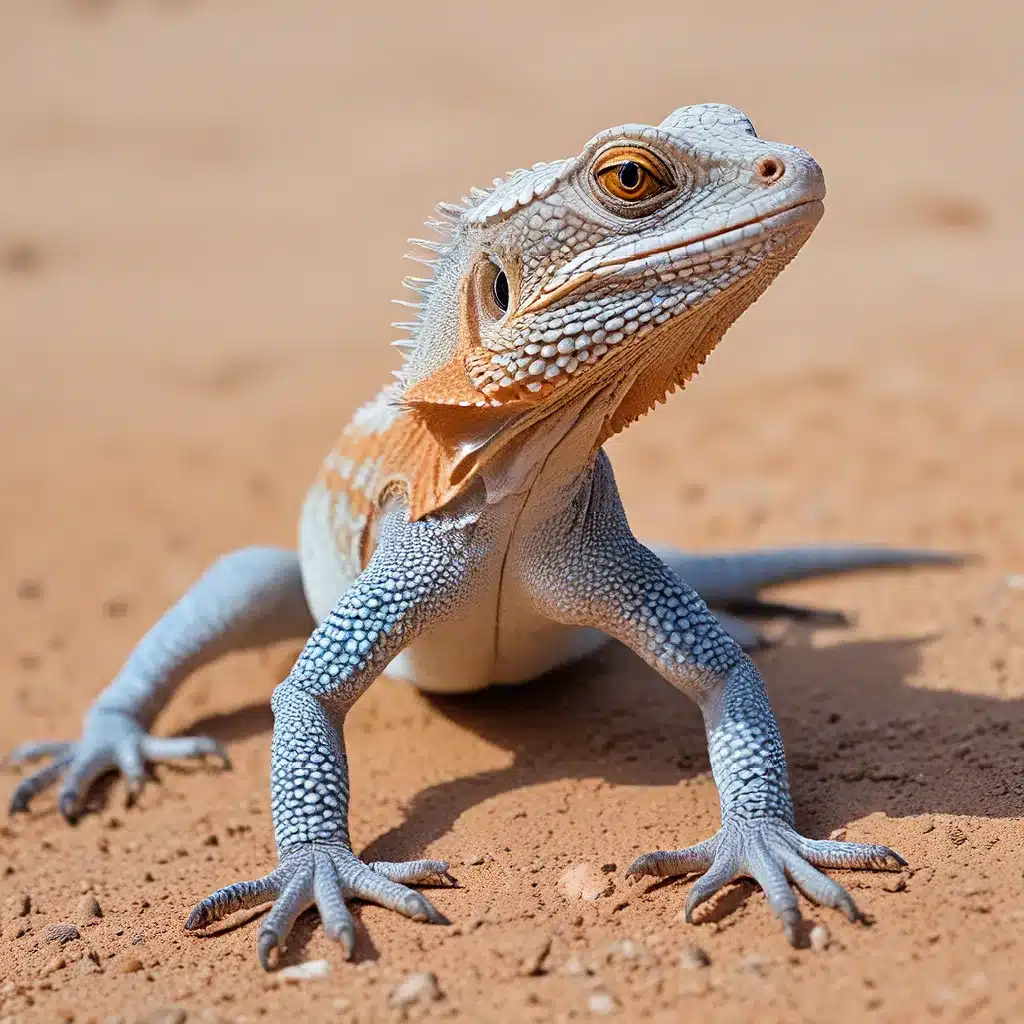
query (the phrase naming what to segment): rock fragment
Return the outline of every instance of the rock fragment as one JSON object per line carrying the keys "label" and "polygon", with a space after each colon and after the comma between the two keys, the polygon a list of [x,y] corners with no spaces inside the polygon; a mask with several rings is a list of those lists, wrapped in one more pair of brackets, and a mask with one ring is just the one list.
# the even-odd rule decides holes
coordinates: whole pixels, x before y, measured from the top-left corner
{"label": "rock fragment", "polygon": [[66,959],[62,956],[51,959],[43,968],[41,974],[47,976],[60,970],[66,967]]}
{"label": "rock fragment", "polygon": [[118,973],[127,974],[135,973],[143,969],[143,965],[140,959],[134,956],[128,956],[120,961],[117,966]]}
{"label": "rock fragment", "polygon": [[558,881],[558,889],[566,898],[590,901],[611,895],[615,887],[613,880],[592,864],[585,862],[581,862],[569,866],[561,875]]}
{"label": "rock fragment", "polygon": [[95,896],[91,894],[86,894],[81,897],[76,906],[76,917],[79,921],[88,922],[94,921],[103,917],[103,912]]}
{"label": "rock fragment", "polygon": [[29,915],[31,908],[31,896],[25,892],[11,897],[7,902],[5,906],[5,917],[13,920],[20,917],[25,917]]}
{"label": "rock fragment", "polygon": [[44,937],[47,942],[52,942],[57,941],[62,945],[80,938],[80,932],[75,924],[68,922],[59,922],[47,926],[44,932]]}
{"label": "rock fragment", "polygon": [[284,981],[300,981],[328,977],[331,972],[331,966],[329,961],[325,959],[309,961],[284,968],[278,972],[278,976]]}
{"label": "rock fragment", "polygon": [[831,936],[828,928],[824,925],[819,923],[812,928],[809,937],[810,947],[817,952],[821,952],[827,949],[831,942]]}
{"label": "rock fragment", "polygon": [[616,999],[609,992],[602,990],[594,991],[589,997],[588,1002],[588,1008],[592,1014],[600,1016],[607,1016],[615,1014],[619,1010],[619,1005]]}
{"label": "rock fragment", "polygon": [[405,1007],[421,1003],[425,1004],[442,999],[442,993],[436,975],[432,972],[420,972],[409,975],[392,991],[389,1001],[393,1007]]}

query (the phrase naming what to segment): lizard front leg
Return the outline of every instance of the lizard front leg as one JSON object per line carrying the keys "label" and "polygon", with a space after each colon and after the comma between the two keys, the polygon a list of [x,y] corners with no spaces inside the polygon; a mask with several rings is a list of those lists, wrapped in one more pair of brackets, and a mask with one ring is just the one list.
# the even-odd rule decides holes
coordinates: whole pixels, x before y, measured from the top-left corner
{"label": "lizard front leg", "polygon": [[146,633],[111,684],[99,695],[85,716],[81,738],[73,742],[34,742],[21,745],[7,760],[13,764],[48,755],[52,760],[18,784],[10,801],[10,813],[25,811],[33,797],[59,780],[58,808],[69,823],[76,822],[96,778],[116,769],[124,773],[133,795],[143,783],[146,763],[216,754],[227,764],[226,754],[212,737],[151,737],[149,727],[184,679],[199,667],[226,653],[289,638],[308,636],[314,624],[306,605],[298,557],[294,551],[252,546],[220,557],[185,595]]}
{"label": "lizard front leg", "polygon": [[448,923],[425,897],[405,886],[416,883],[443,884],[451,880],[444,862],[425,860],[403,863],[364,863],[353,853],[348,830],[349,782],[342,727],[347,711],[394,657],[422,631],[452,613],[460,602],[471,598],[470,566],[472,528],[432,519],[408,524],[401,510],[385,516],[378,545],[370,563],[312,635],[289,675],[273,693],[274,724],[271,757],[271,800],[279,866],[260,880],[233,884],[212,894],[195,907],[184,926],[190,930],[202,928],[234,911],[275,900],[260,929],[257,946],[260,963],[268,970],[274,950],[281,950],[299,914],[316,904],[329,937],[341,942],[347,958],[354,948],[355,928],[345,900],[356,898],[372,901],[421,921]]}
{"label": "lizard front leg", "polygon": [[630,647],[670,682],[695,700],[704,716],[712,772],[720,795],[722,827],[715,836],[686,850],[650,852],[633,862],[627,875],[663,877],[702,873],[691,889],[684,909],[687,921],[698,905],[736,877],[749,876],[758,881],[792,944],[800,942],[800,917],[791,881],[813,901],[842,910],[854,922],[861,917],[850,895],[817,867],[897,868],[905,863],[895,852],[883,846],[806,839],[798,833],[781,737],[759,671],[709,611],[703,600],[630,532],[607,460],[601,455],[591,481],[564,512],[531,538],[525,564],[526,581],[543,613],[560,622],[598,627]]}

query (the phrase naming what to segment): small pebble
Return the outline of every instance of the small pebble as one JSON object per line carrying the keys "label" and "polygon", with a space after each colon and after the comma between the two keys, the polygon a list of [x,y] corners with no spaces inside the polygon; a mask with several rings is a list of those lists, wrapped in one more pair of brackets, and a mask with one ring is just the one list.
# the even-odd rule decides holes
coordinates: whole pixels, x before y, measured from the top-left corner
{"label": "small pebble", "polygon": [[552,943],[552,936],[544,936],[523,959],[520,974],[530,977],[540,976],[546,972],[545,963],[550,952]]}
{"label": "small pebble", "polygon": [[587,965],[575,954],[572,954],[562,967],[564,973],[573,976],[577,976],[592,975],[595,971]]}
{"label": "small pebble", "polygon": [[329,961],[325,959],[309,961],[284,968],[278,972],[279,977],[284,980],[297,981],[328,977],[331,972],[331,966]]}
{"label": "small pebble", "polygon": [[31,897],[27,894],[20,894],[10,898],[7,905],[7,916],[13,918],[29,916],[31,908]]}
{"label": "small pebble", "polygon": [[126,974],[135,973],[143,969],[143,965],[140,959],[133,956],[129,956],[124,959],[118,964],[117,969],[119,973]]}
{"label": "small pebble", "polygon": [[810,947],[817,952],[821,952],[827,949],[831,942],[831,936],[827,927],[822,924],[816,924],[811,930],[809,937]]}
{"label": "small pebble", "polygon": [[631,939],[627,938],[620,940],[614,940],[607,946],[606,958],[609,962],[618,960],[628,962],[642,960],[644,953],[643,949]]}
{"label": "small pebble", "polygon": [[102,973],[102,969],[99,964],[98,957],[94,960],[91,954],[81,959],[78,964],[79,973],[84,975],[89,974]]}
{"label": "small pebble", "polygon": [[478,866],[484,864],[485,860],[485,854],[476,854],[466,861],[467,865],[472,866]]}
{"label": "small pebble", "polygon": [[43,968],[41,973],[45,976],[56,972],[66,967],[66,961],[64,957],[56,957],[48,962]]}
{"label": "small pebble", "polygon": [[1007,576],[1005,582],[1007,587],[1014,589],[1024,589],[1024,573],[1015,573]]}
{"label": "small pebble", "polygon": [[47,942],[57,941],[62,945],[81,937],[78,929],[73,923],[67,922],[59,922],[48,926],[44,932],[44,937]]}
{"label": "small pebble", "polygon": [[604,1016],[615,1014],[619,1008],[619,1004],[611,994],[602,990],[598,990],[590,995],[588,1001],[588,1008],[592,1014]]}
{"label": "small pebble", "polygon": [[679,954],[679,963],[680,967],[688,970],[698,970],[710,966],[711,960],[707,952],[702,948],[696,945],[688,944],[682,947]]}
{"label": "small pebble", "polygon": [[436,975],[432,972],[422,972],[411,974],[405,979],[392,991],[389,1001],[393,1007],[403,1007],[418,1003],[427,1003],[441,999],[442,995]]}
{"label": "small pebble", "polygon": [[566,898],[592,901],[611,895],[614,891],[614,882],[591,863],[582,862],[571,865],[559,876],[558,889]]}
{"label": "small pebble", "polygon": [[103,917],[102,909],[94,895],[86,894],[78,901],[76,909],[76,915],[79,920],[90,921]]}

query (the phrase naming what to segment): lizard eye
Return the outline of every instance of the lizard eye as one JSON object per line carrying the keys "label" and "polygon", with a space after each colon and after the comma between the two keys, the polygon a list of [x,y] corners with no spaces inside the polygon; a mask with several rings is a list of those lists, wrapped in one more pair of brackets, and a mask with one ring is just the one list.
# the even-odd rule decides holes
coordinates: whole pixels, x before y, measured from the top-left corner
{"label": "lizard eye", "polygon": [[604,154],[596,164],[593,173],[598,183],[606,194],[617,201],[633,203],[648,199],[670,187],[671,179],[666,169],[652,154],[635,147],[618,147]]}
{"label": "lizard eye", "polygon": [[507,276],[503,270],[499,270],[493,279],[492,291],[494,299],[497,305],[502,312],[507,312],[509,304],[509,286]]}
{"label": "lizard eye", "polygon": [[507,273],[495,257],[484,253],[474,269],[475,286],[477,299],[488,320],[494,322],[501,321],[507,313],[512,301],[511,295],[512,287]]}

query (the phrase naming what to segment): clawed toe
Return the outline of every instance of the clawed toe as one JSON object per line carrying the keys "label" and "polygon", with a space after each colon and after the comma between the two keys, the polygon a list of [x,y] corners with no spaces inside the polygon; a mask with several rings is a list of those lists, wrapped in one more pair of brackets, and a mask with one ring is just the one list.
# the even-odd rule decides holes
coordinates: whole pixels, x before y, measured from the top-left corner
{"label": "clawed toe", "polygon": [[203,928],[236,911],[275,901],[260,929],[257,944],[257,957],[265,970],[270,970],[276,954],[280,955],[299,915],[312,905],[318,908],[326,935],[340,944],[347,960],[353,955],[356,938],[355,920],[345,902],[356,898],[391,909],[413,920],[442,925],[451,923],[425,896],[402,883],[457,885],[445,862],[424,860],[398,863],[384,862],[365,864],[343,845],[309,844],[288,850],[276,871],[256,881],[235,883],[208,896],[194,908],[184,925],[189,932]]}
{"label": "clawed toe", "polygon": [[122,772],[128,784],[126,806],[134,804],[147,776],[147,765],[152,762],[215,756],[225,768],[230,767],[230,761],[222,745],[212,737],[156,737],[148,735],[140,724],[128,714],[107,709],[94,709],[87,717],[82,739],[75,742],[36,742],[23,744],[8,756],[5,763],[15,765],[43,757],[51,757],[50,761],[22,780],[12,796],[9,808],[12,814],[25,811],[34,797],[52,785],[60,783],[57,802],[59,812],[69,824],[75,824],[81,816],[91,788],[100,777],[111,772]]}
{"label": "clawed toe", "polygon": [[638,857],[626,870],[626,877],[637,881],[645,876],[656,878],[669,878],[708,871],[714,861],[715,847],[715,840],[707,840],[690,848],[673,851],[655,851]]}
{"label": "clawed toe", "polygon": [[831,840],[812,840],[801,837],[796,837],[795,849],[807,862],[817,867],[839,869],[862,869],[895,871],[907,865],[907,861],[895,851],[882,845],[853,843]]}
{"label": "clawed toe", "polygon": [[366,865],[369,869],[391,881],[406,885],[420,885],[444,887],[458,887],[458,880],[450,873],[448,862],[427,860],[403,862],[372,862]]}
{"label": "clawed toe", "polygon": [[897,869],[906,863],[900,855],[885,846],[805,839],[788,824],[774,819],[736,820],[727,822],[714,839],[682,851],[659,851],[639,857],[627,870],[627,876],[669,877],[696,871],[704,871],[693,883],[684,906],[685,921],[692,922],[693,911],[731,881],[745,875],[758,883],[792,946],[804,945],[804,931],[793,885],[813,903],[839,910],[853,923],[866,921],[846,889],[820,871],[820,867],[849,868]]}
{"label": "clawed toe", "polygon": [[72,752],[66,751],[57,756],[48,764],[37,770],[22,780],[15,789],[9,804],[9,813],[13,815],[28,811],[31,800],[42,791],[54,784],[71,761]]}

